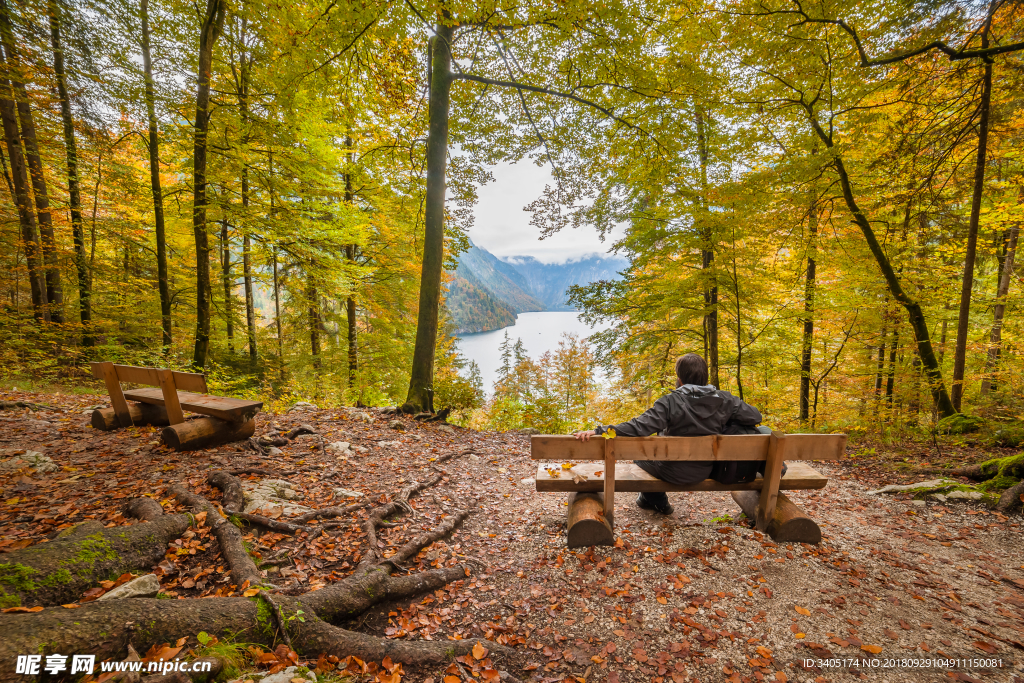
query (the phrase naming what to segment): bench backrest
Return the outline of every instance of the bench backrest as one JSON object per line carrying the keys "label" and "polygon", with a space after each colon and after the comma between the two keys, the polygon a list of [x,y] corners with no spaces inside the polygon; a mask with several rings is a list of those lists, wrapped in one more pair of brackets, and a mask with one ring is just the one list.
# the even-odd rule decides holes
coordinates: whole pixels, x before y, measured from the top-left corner
{"label": "bench backrest", "polygon": [[164,398],[164,405],[170,425],[183,423],[184,417],[177,394],[178,390],[200,393],[207,393],[206,379],[204,374],[182,372],[161,368],[149,368],[133,366],[116,365],[111,362],[92,362],[91,367],[93,376],[104,381],[111,400],[111,404],[121,426],[125,427],[133,425],[129,407],[120,386],[120,382],[126,382],[160,387]]}
{"label": "bench backrest", "polygon": [[[610,456],[617,460],[738,461],[767,460],[771,435],[759,434],[755,435],[719,435],[688,437],[619,437],[608,439],[597,436],[585,442],[577,440],[572,436],[554,435],[534,435],[531,439],[531,457],[535,460],[604,460]],[[847,434],[787,434],[784,459],[789,460],[837,460],[845,453]]]}
{"label": "bench backrest", "polygon": [[[93,377],[97,379],[107,379],[107,366],[113,370],[119,382],[156,386],[162,386],[161,378],[166,369],[134,366],[118,365],[112,363],[92,362],[91,367]],[[179,390],[200,393],[208,393],[205,374],[181,372],[171,370],[175,388]]]}

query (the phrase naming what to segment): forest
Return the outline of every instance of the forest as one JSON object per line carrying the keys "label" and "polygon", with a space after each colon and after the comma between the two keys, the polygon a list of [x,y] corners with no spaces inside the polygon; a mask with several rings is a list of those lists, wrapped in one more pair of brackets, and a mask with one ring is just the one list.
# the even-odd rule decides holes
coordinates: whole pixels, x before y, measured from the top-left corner
{"label": "forest", "polygon": [[672,359],[689,349],[709,359],[713,384],[730,389],[788,428],[924,429],[959,413],[958,427],[1016,420],[1021,391],[1018,242],[1023,177],[1017,156],[1020,16],[1014,3],[802,2],[473,4],[209,2],[202,4],[4,0],[0,13],[3,54],[2,339],[4,374],[34,381],[87,382],[90,359],[205,370],[216,385],[241,395],[432,410],[434,394],[469,396],[445,301],[460,254],[466,251],[476,192],[493,164],[528,159],[550,169],[554,182],[528,208],[540,237],[562,230],[626,231],[608,250],[629,260],[621,278],[572,289],[572,306],[613,326],[595,337],[595,358],[610,379],[599,392],[609,410],[640,407],[670,388]]}
{"label": "forest", "polygon": [[[1024,674],[1024,547],[1020,542],[1024,481],[1024,373],[1019,236],[1023,214],[1024,4],[1005,0],[400,0],[0,0],[0,501],[0,682],[38,679],[84,683],[731,683],[877,680],[884,661],[886,681],[1021,681]],[[523,250],[503,262],[469,240],[480,190],[502,165],[526,162],[552,180],[524,209],[538,238],[585,234],[603,240],[608,252],[555,268]],[[582,431],[634,417],[676,386],[675,359],[693,351],[708,359],[709,382],[758,408],[732,407],[747,420],[692,436],[615,439],[616,430]],[[566,306],[601,330],[586,338],[566,334],[536,358],[513,332],[500,337],[498,379],[486,387],[478,364],[460,354],[458,309],[497,325],[523,311]],[[681,486],[643,469],[650,457],[713,472]],[[726,405],[720,389],[692,388],[708,406]]]}

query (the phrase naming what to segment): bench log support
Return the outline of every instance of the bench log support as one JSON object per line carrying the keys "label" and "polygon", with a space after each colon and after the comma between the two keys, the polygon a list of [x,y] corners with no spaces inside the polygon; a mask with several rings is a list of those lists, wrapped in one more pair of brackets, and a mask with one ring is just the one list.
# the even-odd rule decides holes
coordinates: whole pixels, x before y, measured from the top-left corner
{"label": "bench log support", "polygon": [[[130,403],[128,407],[132,424],[137,426],[146,425],[169,425],[167,413],[163,407],[138,403]],[[113,408],[99,408],[92,411],[91,426],[96,429],[104,431],[111,431],[122,427]]]}
{"label": "bench log support", "polygon": [[255,433],[255,419],[242,423],[235,423],[209,417],[202,417],[166,427],[162,430],[161,435],[163,444],[177,451],[192,451],[247,439]]}
{"label": "bench log support", "polygon": [[[795,542],[817,544],[821,542],[821,531],[818,525],[784,493],[779,493],[773,515],[769,520],[764,530],[776,542]],[[748,517],[753,519],[757,512],[759,497],[758,492],[750,490],[731,492],[732,497]]]}
{"label": "bench log support", "polygon": [[607,516],[606,498],[603,493],[574,493],[569,494],[567,517],[567,545],[571,548],[597,545],[606,546],[614,545],[614,534],[612,526]]}

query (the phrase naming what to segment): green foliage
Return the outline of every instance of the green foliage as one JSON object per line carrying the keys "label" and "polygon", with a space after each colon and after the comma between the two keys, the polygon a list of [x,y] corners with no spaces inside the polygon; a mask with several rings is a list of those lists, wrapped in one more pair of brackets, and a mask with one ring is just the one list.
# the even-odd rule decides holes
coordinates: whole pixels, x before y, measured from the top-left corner
{"label": "green foliage", "polygon": [[1012,424],[1002,425],[995,429],[990,436],[990,442],[996,446],[1016,448],[1024,445],[1024,423],[1017,422]]}

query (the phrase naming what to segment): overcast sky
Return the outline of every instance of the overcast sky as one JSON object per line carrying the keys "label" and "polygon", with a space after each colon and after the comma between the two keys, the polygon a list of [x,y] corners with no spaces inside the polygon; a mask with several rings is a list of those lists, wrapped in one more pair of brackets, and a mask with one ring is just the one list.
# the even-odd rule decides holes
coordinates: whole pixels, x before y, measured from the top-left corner
{"label": "overcast sky", "polygon": [[611,237],[602,243],[595,229],[566,229],[543,240],[539,240],[539,230],[529,223],[532,215],[522,209],[543,194],[544,186],[553,182],[548,167],[536,167],[529,159],[516,164],[502,164],[491,169],[495,180],[480,188],[478,202],[474,209],[475,221],[470,237],[476,245],[484,248],[500,258],[518,255],[530,255],[545,263],[558,263],[579,258],[593,253],[606,254],[612,243]]}

